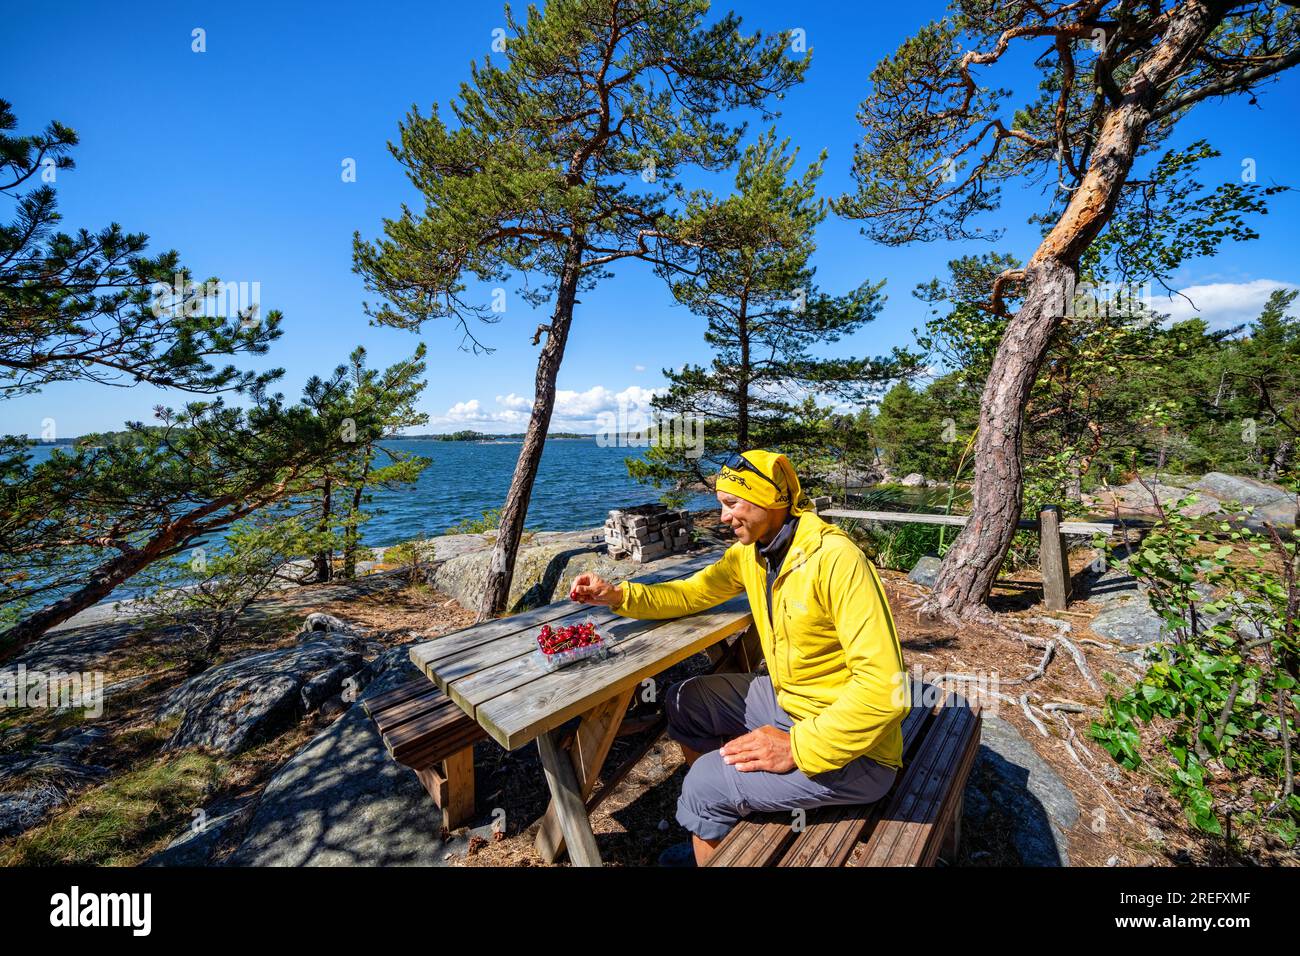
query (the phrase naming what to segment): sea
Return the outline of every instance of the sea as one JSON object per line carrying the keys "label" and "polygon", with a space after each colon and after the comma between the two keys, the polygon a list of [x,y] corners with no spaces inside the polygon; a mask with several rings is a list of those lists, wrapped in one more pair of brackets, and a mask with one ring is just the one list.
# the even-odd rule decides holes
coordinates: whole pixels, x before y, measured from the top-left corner
{"label": "sea", "polygon": [[[460,520],[480,518],[485,511],[503,506],[523,442],[516,440],[480,441],[448,441],[432,439],[393,439],[382,443],[393,450],[432,459],[416,483],[394,489],[375,489],[368,511],[374,516],[361,527],[363,544],[377,547],[443,534]],[[660,491],[629,478],[624,459],[644,456],[645,448],[599,444],[595,438],[554,438],[546,440],[525,523],[527,529],[554,531],[577,530],[601,525],[611,510],[659,500]],[[684,507],[694,510],[718,507],[714,495],[703,493],[691,496]],[[37,446],[31,450],[34,463],[48,457],[56,446]]]}

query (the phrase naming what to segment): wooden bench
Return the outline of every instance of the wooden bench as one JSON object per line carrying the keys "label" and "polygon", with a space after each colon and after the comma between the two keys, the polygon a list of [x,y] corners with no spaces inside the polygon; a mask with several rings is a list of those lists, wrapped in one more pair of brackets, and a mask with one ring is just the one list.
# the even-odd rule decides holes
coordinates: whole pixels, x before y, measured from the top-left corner
{"label": "wooden bench", "polygon": [[442,812],[442,826],[453,830],[473,816],[475,807],[473,748],[476,742],[487,738],[486,730],[426,678],[418,677],[363,702],[363,706],[376,725],[388,752],[398,763],[411,768]]}
{"label": "wooden bench", "polygon": [[953,862],[959,842],[963,792],[980,743],[980,709],[961,695],[913,681],[913,705],[903,722],[904,768],[886,797],[870,805],[826,807],[808,811],[802,826],[796,827],[790,813],[755,814],[744,819],[724,838],[706,866],[933,866],[939,857]]}

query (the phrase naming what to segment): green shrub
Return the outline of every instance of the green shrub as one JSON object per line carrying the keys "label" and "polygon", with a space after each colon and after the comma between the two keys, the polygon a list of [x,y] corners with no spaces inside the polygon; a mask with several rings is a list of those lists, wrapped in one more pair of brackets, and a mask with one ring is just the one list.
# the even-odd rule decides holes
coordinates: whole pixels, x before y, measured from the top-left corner
{"label": "green shrub", "polygon": [[412,539],[386,548],[384,554],[385,563],[392,564],[403,570],[409,583],[417,583],[423,579],[422,569],[435,559],[436,547],[433,541],[418,539]]}
{"label": "green shrub", "polygon": [[479,534],[498,531],[500,527],[502,508],[496,507],[482,512],[481,517],[477,518],[467,518],[454,524],[446,530],[446,534]]}
{"label": "green shrub", "polygon": [[1148,602],[1164,621],[1169,640],[1148,651],[1152,661],[1145,676],[1120,697],[1107,696],[1102,718],[1091,726],[1091,734],[1118,762],[1131,769],[1143,768],[1141,728],[1159,719],[1173,723],[1156,741],[1167,762],[1153,768],[1184,807],[1188,821],[1203,832],[1218,835],[1259,826],[1293,845],[1300,820],[1300,799],[1293,790],[1300,665],[1296,613],[1300,603],[1296,563],[1300,532],[1272,530],[1266,535],[1224,523],[1208,528],[1179,514],[1198,497],[1193,494],[1168,507],[1128,562],[1128,572],[1148,586]]}

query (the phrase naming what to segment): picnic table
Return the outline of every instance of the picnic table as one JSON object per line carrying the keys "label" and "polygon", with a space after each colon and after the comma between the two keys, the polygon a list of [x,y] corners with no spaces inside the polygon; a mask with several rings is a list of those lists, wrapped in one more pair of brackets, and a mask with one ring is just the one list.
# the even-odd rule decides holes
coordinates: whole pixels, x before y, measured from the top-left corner
{"label": "picnic table", "polygon": [[[644,621],[620,617],[607,608],[576,604],[567,599],[512,616],[479,624],[412,647],[410,657],[417,668],[496,742],[510,751],[535,741],[552,798],[537,837],[537,849],[549,863],[566,849],[575,865],[597,866],[602,863],[584,801],[594,788],[633,694],[647,679],[747,628],[752,622],[748,601],[744,594],[708,610],[677,619]],[[543,622],[556,627],[585,620],[589,614],[611,646],[609,655],[548,672],[536,651],[536,635]],[[721,551],[717,549],[662,564],[636,581],[650,583],[685,577],[719,559]],[[561,727],[576,717],[581,718],[569,749],[563,749]]]}

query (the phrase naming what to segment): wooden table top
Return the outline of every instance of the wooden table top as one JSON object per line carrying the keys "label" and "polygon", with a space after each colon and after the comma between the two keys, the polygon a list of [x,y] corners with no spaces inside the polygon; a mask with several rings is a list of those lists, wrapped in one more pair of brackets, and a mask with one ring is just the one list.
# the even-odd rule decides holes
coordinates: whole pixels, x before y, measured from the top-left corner
{"label": "wooden table top", "polygon": [[[506,618],[475,625],[412,647],[410,655],[414,665],[477,721],[500,745],[512,750],[707,647],[747,627],[752,621],[747,597],[742,594],[714,608],[682,618],[648,621],[620,617],[607,608],[577,604],[567,599]],[[610,646],[608,658],[587,660],[549,672],[537,653],[536,635],[543,622],[554,627],[584,621],[589,615]],[[658,564],[654,571],[633,578],[641,584],[683,578],[718,560],[723,551],[717,549]]]}

